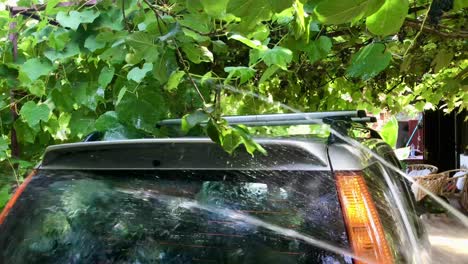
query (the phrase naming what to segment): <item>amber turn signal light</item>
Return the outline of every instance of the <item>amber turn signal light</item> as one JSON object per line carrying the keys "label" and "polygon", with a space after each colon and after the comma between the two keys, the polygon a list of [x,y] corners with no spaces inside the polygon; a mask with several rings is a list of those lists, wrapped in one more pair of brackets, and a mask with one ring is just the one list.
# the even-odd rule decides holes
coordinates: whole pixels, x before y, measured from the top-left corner
{"label": "amber turn signal light", "polygon": [[388,245],[379,216],[362,174],[358,172],[337,172],[336,179],[337,189],[348,234],[349,239],[354,253],[360,260],[353,260],[355,264],[366,263],[361,260],[365,260],[372,263],[376,263],[389,264],[394,263],[393,258]]}

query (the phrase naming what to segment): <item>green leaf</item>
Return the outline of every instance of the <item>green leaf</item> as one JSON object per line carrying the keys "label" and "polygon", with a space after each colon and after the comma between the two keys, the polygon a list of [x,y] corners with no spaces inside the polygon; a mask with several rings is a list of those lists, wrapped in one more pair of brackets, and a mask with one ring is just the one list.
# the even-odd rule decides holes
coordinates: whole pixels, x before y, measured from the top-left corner
{"label": "green leaf", "polygon": [[253,139],[246,128],[242,126],[238,125],[232,128],[241,138],[242,143],[245,147],[248,153],[252,155],[253,155],[255,151],[258,151],[264,155],[268,154],[267,153],[265,149],[259,144],[253,140]]}
{"label": "green leaf", "polygon": [[59,51],[63,50],[68,43],[70,42],[70,38],[69,31],[65,29],[61,28],[59,28],[49,35],[48,38],[47,45],[52,48]]}
{"label": "green leaf", "polygon": [[194,30],[198,32],[204,33],[208,33],[212,30],[212,25],[211,20],[209,16],[205,14],[185,14],[182,20],[179,20],[180,25]]}
{"label": "green leaf", "polygon": [[331,39],[325,36],[320,36],[318,40],[312,41],[306,46],[304,50],[306,51],[309,57],[310,61],[310,63],[313,63],[321,59],[326,58],[326,57],[329,53],[330,52],[332,47],[332,43]]}
{"label": "green leaf", "polygon": [[31,128],[36,126],[41,121],[48,122],[49,118],[51,112],[49,108],[46,104],[36,104],[35,102],[29,101],[23,105],[20,111],[20,115],[22,118]]}
{"label": "green leaf", "polygon": [[260,79],[259,84],[263,83],[269,79],[279,68],[277,65],[273,65],[268,68],[267,68]]}
{"label": "green leaf", "polygon": [[145,63],[141,69],[137,67],[136,67],[129,71],[128,75],[127,73],[127,78],[128,80],[132,80],[138,83],[142,81],[148,72],[150,72],[153,68],[153,64],[151,63]]}
{"label": "green leaf", "polygon": [[50,15],[54,9],[61,0],[51,0],[47,1],[46,9],[45,10],[45,14]]}
{"label": "green leaf", "polygon": [[188,43],[182,46],[183,53],[184,52],[187,56],[187,58],[191,61],[196,64],[198,64],[202,62],[213,62],[213,54],[204,46],[200,46],[193,43]]}
{"label": "green leaf", "polygon": [[58,61],[62,61],[71,57],[78,55],[80,51],[79,45],[75,42],[69,42],[65,47],[63,51],[51,50],[46,51],[44,52],[44,56],[50,60],[52,62]]}
{"label": "green leaf", "polygon": [[36,80],[36,81],[30,84],[26,84],[29,91],[32,94],[39,97],[44,96],[46,93],[46,84],[41,80]]}
{"label": "green leaf", "polygon": [[161,92],[154,89],[154,87],[140,87],[138,90],[138,95],[128,92],[124,95],[120,103],[115,108],[120,122],[124,123],[128,126],[151,133],[154,133],[157,122],[166,116],[167,106]]}
{"label": "green leaf", "polygon": [[155,44],[155,40],[152,35],[145,32],[136,32],[126,37],[126,42],[135,52],[135,54],[138,58],[143,59],[147,62],[153,62],[157,59],[159,54],[157,48],[159,47]]}
{"label": "green leaf", "polygon": [[456,11],[460,10],[464,8],[468,7],[468,0],[454,0],[453,6],[453,10]]}
{"label": "green leaf", "polygon": [[210,119],[207,124],[206,130],[207,134],[213,142],[217,143],[217,144],[221,145],[222,141],[221,131],[220,127],[216,122],[216,121],[210,118]]}
{"label": "green leaf", "polygon": [[117,99],[115,103],[115,105],[118,105],[127,91],[127,89],[125,86],[121,88],[118,94]]}
{"label": "green leaf", "polygon": [[[0,161],[2,161],[9,157],[7,152],[9,148],[7,140],[4,137],[0,136]],[[0,205],[1,207],[1,203]]]}
{"label": "green leaf", "polygon": [[278,13],[287,8],[292,6],[293,0],[230,0],[228,4],[227,11],[242,19],[240,25],[240,30],[244,31],[253,29],[259,23],[266,20],[269,20],[274,13]]}
{"label": "green leaf", "polygon": [[326,0],[328,1],[323,1],[318,4],[315,9],[315,13],[320,21],[325,24],[341,24],[351,22],[356,19],[359,19],[366,15],[370,15],[376,8],[383,3],[381,0],[348,0],[344,1],[340,0]]}
{"label": "green leaf", "polygon": [[217,54],[223,54],[228,53],[228,47],[224,42],[220,40],[217,40],[212,42],[213,46],[213,52]]}
{"label": "green leaf", "polygon": [[185,73],[184,71],[174,71],[169,78],[169,79],[165,87],[166,90],[168,91],[172,91],[177,88],[183,77],[184,77]]}
{"label": "green leaf", "polygon": [[[53,67],[49,62],[41,60],[37,58],[27,60],[24,64],[23,63],[20,67],[19,73],[20,77],[19,77],[21,81],[25,82],[34,81],[38,79],[39,77],[48,75],[53,69]],[[24,78],[26,77],[27,79]]]}
{"label": "green leaf", "polygon": [[397,120],[393,115],[388,121],[382,128],[380,132],[380,134],[385,142],[391,146],[393,148],[397,147],[396,146],[398,134],[398,122]]}
{"label": "green leaf", "polygon": [[454,56],[454,53],[446,50],[442,50],[438,52],[431,64],[432,68],[433,66],[434,73],[437,73],[444,68],[450,65]]}
{"label": "green leaf", "polygon": [[154,64],[153,71],[153,75],[155,79],[159,81],[160,84],[163,84],[167,82],[171,74],[178,69],[178,66],[175,54],[175,51],[170,49],[165,49],[161,51],[160,50],[161,57],[160,55],[158,59]]}
{"label": "green leaf", "polygon": [[105,66],[107,67],[102,68],[98,80],[99,85],[104,88],[106,88],[111,82],[114,76],[115,69],[113,68],[115,67],[109,67]]}
{"label": "green leaf", "polygon": [[85,116],[82,112],[78,111],[74,111],[72,114],[69,125],[70,127],[70,137],[75,138],[82,138],[90,133],[95,130],[95,118],[94,116],[88,117],[90,116]]}
{"label": "green leaf", "polygon": [[370,79],[374,77],[386,68],[387,68],[392,58],[391,53],[385,50],[385,45],[380,43],[373,43],[366,46],[353,55],[350,65],[347,70],[347,74],[351,77],[359,77],[364,80]]}
{"label": "green leaf", "polygon": [[182,119],[181,124],[181,128],[184,133],[188,133],[192,128],[200,124],[209,120],[209,118],[208,114],[203,111],[199,110],[198,110],[193,113],[185,115]]}
{"label": "green leaf", "polygon": [[95,35],[91,35],[85,40],[84,47],[93,52],[97,50],[105,47],[107,45],[103,42],[100,42],[96,40],[96,36]]}
{"label": "green leaf", "polygon": [[295,29],[296,39],[298,39],[306,31],[306,27],[305,16],[304,7],[302,3],[298,0],[296,0],[293,6],[294,7],[296,20],[295,19],[296,25]]}
{"label": "green leaf", "polygon": [[245,38],[245,37],[238,34],[235,34],[233,35],[228,38],[233,39],[234,39],[241,42],[251,48],[255,49],[264,50],[268,48],[262,44],[260,41],[256,40],[252,40]]}
{"label": "green leaf", "polygon": [[10,198],[9,189],[10,191],[10,187],[7,183],[7,185],[3,185],[0,189],[0,211],[6,205]]}
{"label": "green leaf", "polygon": [[118,118],[117,113],[113,111],[108,111],[103,114],[96,120],[95,124],[95,128],[99,131],[103,132],[119,127],[120,125]]}
{"label": "green leaf", "polygon": [[288,65],[292,60],[292,58],[293,54],[291,50],[281,47],[277,46],[272,49],[267,50],[263,53],[262,57],[264,61],[267,66],[276,65],[281,68],[281,69],[286,70]]}
{"label": "green leaf", "polygon": [[229,0],[200,0],[201,3],[206,13],[211,16],[217,18],[219,18],[225,15],[227,6]]}
{"label": "green leaf", "polygon": [[374,34],[384,36],[396,33],[399,31],[408,13],[409,5],[409,0],[386,0],[382,7],[375,13],[370,16],[366,18],[366,25],[369,31]]}
{"label": "green leaf", "polygon": [[192,39],[198,43],[202,43],[205,42],[210,41],[210,38],[206,36],[203,36],[196,32],[192,30],[185,28],[182,29],[182,30],[186,36]]}
{"label": "green leaf", "polygon": [[255,70],[249,67],[237,66],[239,67],[226,67],[225,66],[224,71],[230,74],[228,76],[226,79],[225,83],[227,83],[233,78],[240,78],[240,80],[239,84],[242,84],[246,82],[255,75]]}
{"label": "green leaf", "polygon": [[227,129],[222,131],[222,138],[223,136],[222,145],[223,149],[230,154],[232,154],[237,147],[242,143],[242,139],[238,132],[236,130],[228,129]]}
{"label": "green leaf", "polygon": [[60,12],[58,13],[56,18],[57,22],[61,24],[62,26],[70,28],[74,30],[77,30],[80,24],[88,23],[92,23],[100,14],[99,11],[90,10],[86,10],[81,12],[75,11],[70,11],[69,14],[68,14],[64,12]]}

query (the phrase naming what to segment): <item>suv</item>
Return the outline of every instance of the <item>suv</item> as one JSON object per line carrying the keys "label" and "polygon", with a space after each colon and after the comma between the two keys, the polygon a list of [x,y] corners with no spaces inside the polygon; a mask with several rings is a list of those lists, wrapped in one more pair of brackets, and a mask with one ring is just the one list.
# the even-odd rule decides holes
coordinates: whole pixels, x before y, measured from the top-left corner
{"label": "suv", "polygon": [[[373,156],[365,153],[331,134],[328,138],[313,137],[303,138],[260,138],[256,140],[269,154],[252,156],[242,150],[230,155],[207,138],[148,139],[84,142],[51,146],[47,148],[42,162],[17,190],[0,216],[0,263],[7,263],[421,263],[426,241],[414,209],[412,195],[405,180],[384,166]],[[225,117],[231,124],[240,123],[248,125],[288,125],[307,124],[322,121],[343,133],[358,135],[367,134],[366,138],[355,138],[396,166],[400,166],[391,148],[362,123],[371,120],[360,111],[233,117]],[[160,125],[179,125],[181,120],[165,120]]]}

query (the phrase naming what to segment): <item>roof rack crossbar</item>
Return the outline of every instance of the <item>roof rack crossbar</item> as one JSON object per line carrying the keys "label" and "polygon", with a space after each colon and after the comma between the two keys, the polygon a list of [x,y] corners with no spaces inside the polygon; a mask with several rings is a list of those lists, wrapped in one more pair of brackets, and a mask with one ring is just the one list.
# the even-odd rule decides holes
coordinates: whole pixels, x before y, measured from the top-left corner
{"label": "roof rack crossbar", "polygon": [[[278,114],[253,115],[239,116],[228,116],[222,117],[231,124],[242,124],[248,126],[278,126],[297,125],[318,124],[322,124],[324,118],[349,118],[353,121],[358,122],[375,122],[375,118],[367,117],[365,111],[361,110],[355,111],[344,111],[324,112],[302,113]],[[180,126],[183,119],[168,119],[159,122],[157,126]]]}

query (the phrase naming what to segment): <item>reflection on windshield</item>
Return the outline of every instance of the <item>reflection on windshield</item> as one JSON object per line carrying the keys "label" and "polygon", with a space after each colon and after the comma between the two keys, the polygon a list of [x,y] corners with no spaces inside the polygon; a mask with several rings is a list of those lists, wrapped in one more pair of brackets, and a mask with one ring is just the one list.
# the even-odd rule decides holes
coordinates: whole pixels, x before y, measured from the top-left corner
{"label": "reflection on windshield", "polygon": [[315,247],[302,241],[238,218],[229,217],[225,214],[185,206],[193,202],[212,208],[220,208],[252,217],[261,221],[319,239],[349,251],[347,239],[334,184],[329,172],[293,172],[289,171],[251,172],[173,172],[169,171],[145,174],[64,172],[41,172],[30,184],[1,228],[0,233],[0,245],[3,249],[2,262],[7,263],[67,263],[290,263],[351,263],[350,259]]}

